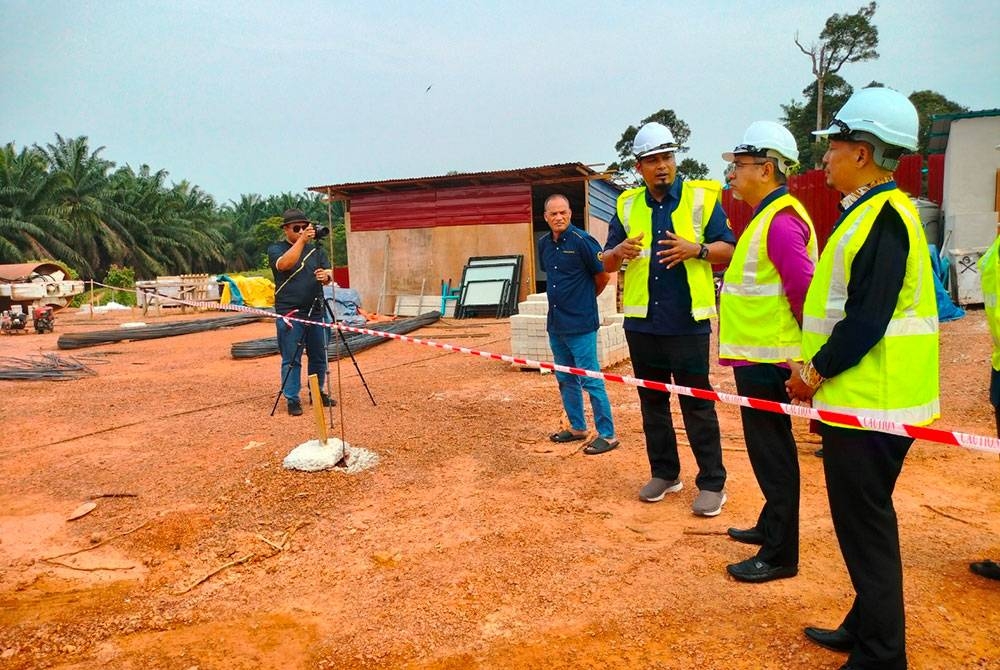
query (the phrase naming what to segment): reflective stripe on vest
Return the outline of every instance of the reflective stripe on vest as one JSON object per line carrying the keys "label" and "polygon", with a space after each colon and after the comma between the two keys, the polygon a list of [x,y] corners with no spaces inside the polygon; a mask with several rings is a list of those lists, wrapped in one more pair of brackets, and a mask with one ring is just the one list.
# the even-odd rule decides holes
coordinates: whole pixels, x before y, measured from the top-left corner
{"label": "reflective stripe on vest", "polygon": [[791,206],[810,230],[806,249],[814,265],[818,254],[814,228],[808,213],[799,201],[786,193],[773,201],[753,218],[739,239],[729,266],[726,271],[720,302],[719,347],[720,358],[768,363],[784,362],[789,359],[801,361],[801,331],[793,313],[777,270],[768,254],[767,241],[769,229],[775,214]]}
{"label": "reflective stripe on vest", "polygon": [[993,370],[1000,371],[1000,314],[998,314],[998,281],[1000,281],[1000,273],[998,269],[1000,237],[997,237],[984,255],[980,258],[978,265],[984,300],[984,305],[993,346],[991,361]]}
{"label": "reflective stripe on vest", "polygon": [[[653,258],[652,209],[646,204],[645,187],[625,191],[618,197],[616,210],[627,237],[633,237],[642,232],[641,251],[638,257],[631,259],[621,267],[625,272],[622,299],[623,303],[622,312],[625,317],[645,318],[648,312],[649,294],[649,266]],[[680,201],[671,216],[674,232],[678,237],[700,243],[704,242],[705,229],[713,211],[715,203],[721,196],[721,184],[708,180],[682,182]],[[715,291],[711,263],[694,257],[683,262],[692,302],[692,315],[695,320],[702,320],[716,316]]]}
{"label": "reflective stripe on vest", "polygon": [[884,335],[856,365],[823,382],[813,399],[813,406],[817,409],[864,415],[911,425],[925,425],[939,417],[938,323],[932,269],[922,226],[915,207],[901,190],[894,189],[873,196],[848,213],[832,233],[819,260],[804,306],[802,351],[804,358],[811,359],[827,341],[835,325],[843,318],[853,260],[869,235],[882,207],[891,207],[899,213],[906,228],[909,245],[904,278],[890,322]]}

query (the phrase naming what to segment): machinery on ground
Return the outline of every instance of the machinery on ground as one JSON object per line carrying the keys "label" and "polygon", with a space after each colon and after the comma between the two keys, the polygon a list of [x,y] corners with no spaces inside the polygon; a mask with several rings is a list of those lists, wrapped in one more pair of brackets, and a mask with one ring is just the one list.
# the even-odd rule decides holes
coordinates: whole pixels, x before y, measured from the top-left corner
{"label": "machinery on ground", "polygon": [[46,332],[53,332],[55,322],[54,311],[52,306],[47,305],[34,308],[32,313],[33,321],[33,325],[36,333],[43,334]]}
{"label": "machinery on ground", "polygon": [[7,335],[17,333],[26,332],[28,319],[26,313],[18,311],[7,310],[0,313],[0,333]]}

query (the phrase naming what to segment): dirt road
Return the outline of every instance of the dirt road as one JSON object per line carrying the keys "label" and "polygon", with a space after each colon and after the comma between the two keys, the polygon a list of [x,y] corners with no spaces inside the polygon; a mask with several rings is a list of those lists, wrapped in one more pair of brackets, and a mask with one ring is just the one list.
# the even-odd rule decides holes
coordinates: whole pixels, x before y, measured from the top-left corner
{"label": "dirt road", "polygon": [[[576,443],[558,446],[545,439],[561,422],[555,379],[476,357],[392,341],[356,356],[377,403],[373,408],[350,360],[340,363],[333,433],[380,455],[378,466],[357,474],[289,472],[280,467],[284,455],[316,433],[312,416],[268,415],[279,384],[277,358],[232,360],[231,343],[273,334],[271,323],[257,323],[227,330],[60,352],[86,361],[97,375],[74,381],[0,381],[0,668],[123,669],[363,668],[732,669],[838,668],[844,657],[811,645],[802,635],[804,625],[837,625],[852,593],[830,523],[816,438],[796,419],[802,470],[802,560],[798,577],[760,585],[737,584],[725,575],[725,565],[750,556],[750,549],[725,537],[726,527],[752,524],[762,500],[745,454],[737,409],[720,405],[730,501],[717,519],[693,517],[694,461],[682,444],[683,491],[651,506],[635,497],[648,474],[634,388],[609,385],[622,447],[602,456],[584,456]],[[1000,668],[1000,584],[971,575],[968,561],[1000,555],[1000,465],[997,456],[919,441],[909,455],[895,495],[901,530],[911,669]],[[982,311],[942,326],[942,428],[992,435],[993,421],[987,398],[989,339]],[[59,334],[112,327],[137,315],[88,317],[63,311],[52,334],[1,337],[0,357],[54,352]],[[413,335],[508,354],[508,322],[475,319],[438,323]],[[712,382],[721,390],[736,391],[729,371],[716,367]],[[66,517],[91,498],[97,508],[73,522]],[[140,317],[152,323],[180,317]]]}

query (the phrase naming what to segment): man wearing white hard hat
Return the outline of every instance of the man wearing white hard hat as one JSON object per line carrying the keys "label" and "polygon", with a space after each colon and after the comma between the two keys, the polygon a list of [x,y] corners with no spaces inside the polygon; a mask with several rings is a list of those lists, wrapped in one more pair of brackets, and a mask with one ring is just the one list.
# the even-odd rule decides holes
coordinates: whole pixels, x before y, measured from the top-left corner
{"label": "man wearing white hard hat", "polygon": [[[901,424],[927,425],[939,417],[938,317],[931,263],[920,217],[908,196],[897,187],[892,175],[902,155],[917,148],[918,116],[913,104],[901,93],[887,88],[866,88],[852,95],[826,130],[815,132],[830,139],[823,161],[827,184],[843,194],[841,215],[819,259],[803,308],[803,367],[793,363],[788,393],[796,401],[810,401],[817,409]],[[837,629],[805,628],[806,636],[821,646],[850,653],[845,668],[880,668],[898,670],[907,668],[901,551],[892,493],[913,438],[825,421],[820,426],[825,477],[834,530],[856,595],[849,611]]]}
{"label": "man wearing white hard hat", "polygon": [[[1000,301],[998,297],[1000,293],[1000,225],[998,225],[996,239],[977,264],[980,272],[980,278],[987,320],[993,343],[991,359],[990,400],[994,413],[997,434],[1000,438]],[[987,559],[970,563],[970,570],[975,574],[989,579],[1000,580],[1000,563]],[[1000,144],[994,148],[1000,152]]]}
{"label": "man wearing white hard hat", "polygon": [[[785,403],[791,402],[784,384],[791,375],[787,360],[801,361],[801,328],[803,304],[818,254],[815,231],[805,207],[787,191],[787,173],[797,165],[798,151],[794,136],[784,127],[772,121],[756,121],[748,127],[739,146],[721,156],[730,163],[726,180],[736,196],[754,208],[753,216],[740,238],[725,276],[720,299],[719,352],[721,365],[732,366],[739,395]],[[800,473],[790,416],[741,406],[742,425],[748,456],[766,502],[751,528],[729,528],[728,535],[737,541],[760,546],[756,555],[726,567],[729,574],[739,581],[757,583],[796,576],[799,562],[799,529]]]}
{"label": "man wearing white hard hat", "polygon": [[[731,258],[735,240],[721,205],[721,184],[714,181],[686,181],[677,175],[675,154],[678,149],[671,131],[659,123],[647,123],[637,132],[632,147],[645,185],[620,194],[603,253],[605,271],[616,272],[624,268],[623,301],[624,327],[635,376],[643,379],[709,390],[710,318],[717,316],[712,263],[725,264]],[[691,507],[697,516],[717,516],[726,500],[725,481],[719,426],[713,401],[681,395],[680,404],[687,435],[699,469],[695,482],[699,492]],[[638,391],[651,478],[639,491],[639,499],[652,503],[682,489],[677,442],[670,411],[670,394],[640,387]]]}

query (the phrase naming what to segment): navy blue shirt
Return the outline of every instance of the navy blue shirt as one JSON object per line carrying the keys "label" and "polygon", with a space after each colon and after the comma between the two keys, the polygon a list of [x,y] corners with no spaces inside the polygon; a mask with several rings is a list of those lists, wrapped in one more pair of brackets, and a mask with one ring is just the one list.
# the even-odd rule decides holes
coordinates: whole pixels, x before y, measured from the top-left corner
{"label": "navy blue shirt", "polygon": [[[285,314],[294,308],[300,311],[294,316],[301,318],[321,316],[323,311],[323,288],[314,275],[316,269],[331,267],[326,253],[320,246],[306,245],[297,264],[287,272],[279,271],[276,267],[277,260],[293,246],[286,239],[269,246],[267,250],[270,267],[273,273],[275,284],[275,311],[280,314]],[[317,303],[319,312],[312,314],[308,313],[318,295],[321,301]]]}
{"label": "navy blue shirt", "polygon": [[[648,282],[649,302],[646,318],[630,317],[624,319],[624,330],[655,335],[694,335],[711,333],[711,328],[709,319],[697,321],[693,318],[690,291],[685,270],[682,263],[670,269],[658,262],[655,253],[662,248],[657,242],[666,239],[666,232],[674,232],[671,216],[679,204],[682,186],[682,178],[678,176],[671,185],[662,202],[657,202],[646,189],[644,193],[646,203],[652,211],[652,254]],[[735,246],[735,238],[720,203],[716,202],[705,230],[705,243],[723,241]],[[604,249],[608,252],[628,237],[616,213],[609,224],[609,234]]]}
{"label": "navy blue shirt", "polygon": [[599,257],[602,248],[590,234],[570,224],[556,241],[551,232],[540,237],[536,243],[541,268],[546,272],[546,288],[548,300],[547,331],[554,334],[581,334],[596,331],[600,324],[595,288],[594,276],[603,272],[603,263]]}

